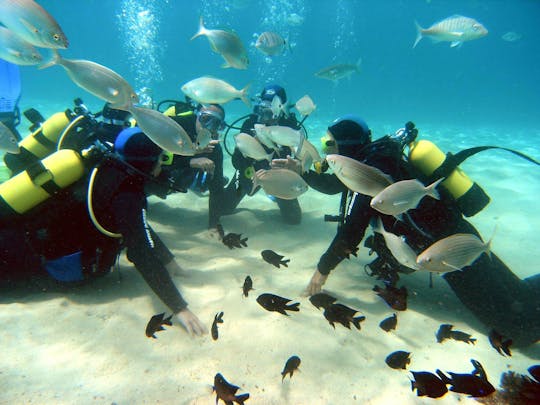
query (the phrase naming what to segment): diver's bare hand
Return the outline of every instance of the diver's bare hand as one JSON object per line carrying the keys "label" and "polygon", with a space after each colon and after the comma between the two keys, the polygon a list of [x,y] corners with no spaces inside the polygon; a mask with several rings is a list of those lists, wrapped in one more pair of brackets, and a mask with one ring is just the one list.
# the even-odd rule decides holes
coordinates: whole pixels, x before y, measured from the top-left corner
{"label": "diver's bare hand", "polygon": [[200,321],[196,315],[186,308],[187,309],[182,310],[176,314],[177,319],[180,323],[186,330],[191,336],[201,336],[208,333],[206,326]]}
{"label": "diver's bare hand", "polygon": [[204,148],[197,150],[196,154],[208,154],[213,152],[215,148],[215,146],[219,144],[220,141],[216,139],[212,139],[214,140],[210,140],[210,142]]}
{"label": "diver's bare hand", "polygon": [[274,168],[281,168],[290,170],[295,172],[299,174],[302,174],[302,166],[300,161],[296,159],[295,159],[288,155],[286,159],[273,159],[271,162],[271,167]]}
{"label": "diver's bare hand", "polygon": [[305,291],[305,295],[307,296],[311,296],[320,292],[328,277],[328,275],[324,275],[322,274],[317,270],[316,270],[313,275]]}
{"label": "diver's bare hand", "polygon": [[202,157],[198,158],[192,158],[190,161],[190,167],[193,168],[205,171],[211,175],[213,175],[215,167],[215,163],[210,159],[205,157]]}

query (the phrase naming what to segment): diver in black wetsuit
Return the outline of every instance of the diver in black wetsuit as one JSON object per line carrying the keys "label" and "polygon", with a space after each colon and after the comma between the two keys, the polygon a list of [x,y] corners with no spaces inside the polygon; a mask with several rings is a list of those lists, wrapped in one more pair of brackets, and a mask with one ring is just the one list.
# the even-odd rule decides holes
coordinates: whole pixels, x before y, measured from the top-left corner
{"label": "diver in black wetsuit", "polygon": [[[255,134],[254,128],[255,124],[274,125],[286,126],[295,129],[299,129],[299,124],[294,115],[294,114],[285,115],[283,111],[280,111],[277,117],[274,117],[271,107],[274,97],[279,97],[281,105],[287,103],[287,97],[285,91],[281,86],[275,85],[267,85],[260,94],[260,101],[254,106],[254,113],[249,116],[242,124],[241,132],[254,136]],[[236,147],[232,156],[232,163],[236,171],[234,176],[225,191],[224,210],[228,213],[232,212],[246,195],[251,195],[253,184],[252,178],[255,172],[260,169],[269,169],[269,165],[266,160],[258,161],[248,157],[244,157]],[[275,198],[275,202],[278,204],[283,220],[288,224],[299,224],[301,221],[301,209],[297,199],[289,200]],[[290,147],[281,147],[276,157],[285,157],[292,154]],[[263,145],[268,154],[272,151]]]}
{"label": "diver in black wetsuit", "polygon": [[[321,258],[307,288],[307,293],[311,295],[320,292],[330,273],[341,261],[355,253],[360,242],[363,238],[367,227],[374,218],[380,217],[387,231],[407,237],[407,243],[418,253],[428,247],[435,241],[456,233],[471,233],[479,236],[477,230],[465,220],[456,203],[444,189],[440,187],[441,201],[425,197],[415,210],[408,211],[410,219],[404,216],[405,221],[396,221],[393,216],[383,215],[370,207],[371,197],[351,192],[332,174],[321,174],[311,171],[303,176],[310,186],[323,193],[332,194],[342,193],[341,223],[331,244]],[[522,281],[495,255],[491,252],[491,258],[484,254],[471,265],[457,271],[445,273],[443,277],[466,307],[488,327],[513,340],[515,346],[525,346],[540,340],[540,281],[538,275]],[[388,136],[371,142],[371,132],[364,121],[355,116],[345,116],[333,122],[328,129],[324,153],[338,153],[378,168],[397,181],[417,177],[410,164],[403,157],[402,143]],[[299,171],[299,163],[289,158],[271,162],[276,167],[285,167]],[[372,247],[380,257],[371,264],[387,261],[388,254],[378,247]]]}
{"label": "diver in black wetsuit", "polygon": [[156,295],[176,314],[177,318],[190,334],[200,335],[206,333],[206,328],[191,311],[169,275],[171,271],[182,272],[171,253],[146,221],[146,198],[143,185],[151,178],[158,175],[161,168],[162,150],[143,134],[138,127],[124,129],[115,140],[114,148],[120,157],[106,157],[99,164],[92,180],[93,188],[91,196],[94,220],[87,207],[88,176],[39,205],[9,226],[3,224],[0,228],[0,281],[14,281],[44,274],[61,283],[80,283],[109,272],[123,247],[127,248],[127,256]]}

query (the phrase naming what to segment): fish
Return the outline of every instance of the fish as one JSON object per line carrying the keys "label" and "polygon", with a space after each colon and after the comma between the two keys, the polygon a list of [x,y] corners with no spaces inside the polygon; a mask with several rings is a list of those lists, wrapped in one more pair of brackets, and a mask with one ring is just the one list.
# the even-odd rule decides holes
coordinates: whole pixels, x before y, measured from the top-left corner
{"label": "fish", "polygon": [[294,371],[298,369],[301,362],[301,360],[298,356],[294,355],[295,356],[292,356],[287,360],[283,370],[281,373],[282,377],[282,382],[287,374],[289,374],[290,378],[292,378]]}
{"label": "fish", "polygon": [[384,189],[371,199],[370,206],[374,209],[384,214],[389,215],[397,216],[411,209],[415,209],[419,203],[425,196],[429,196],[438,200],[441,199],[436,188],[445,178],[441,178],[426,187],[417,179],[404,180],[393,183]]}
{"label": "fish", "polygon": [[411,380],[411,391],[417,390],[417,396],[427,396],[431,398],[438,398],[444,396],[448,391],[446,384],[436,375],[432,373],[423,371],[419,372],[411,371],[412,375],[413,373],[414,380]]}
{"label": "fish", "polygon": [[528,371],[535,380],[540,383],[540,365],[535,365],[528,368]]}
{"label": "fish", "polygon": [[190,98],[202,104],[224,104],[235,99],[241,99],[247,106],[251,108],[251,100],[250,102],[248,91],[250,84],[246,85],[243,89],[239,90],[224,80],[206,76],[202,76],[185,83],[180,87],[183,93]]}
{"label": "fish", "polygon": [[223,244],[230,248],[228,249],[247,247],[247,243],[248,237],[242,238],[242,234],[233,233],[229,233],[225,235],[224,235],[222,239]]}
{"label": "fish", "polygon": [[430,27],[426,29],[423,28],[415,21],[417,32],[417,36],[413,46],[413,49],[423,37],[429,37],[432,41],[437,42],[444,41],[451,42],[450,46],[452,47],[461,46],[463,42],[482,38],[488,34],[488,30],[479,22],[472,18],[466,17],[459,15],[453,15],[434,24]]}
{"label": "fish", "polygon": [[325,318],[327,319],[331,326],[335,329],[335,322],[342,324],[346,328],[350,329],[350,322],[359,330],[361,330],[361,326],[360,322],[365,321],[365,316],[361,316],[353,317],[358,311],[354,309],[348,307],[342,304],[337,304],[333,303],[325,308],[324,313]]}
{"label": "fish", "polygon": [[129,110],[135,119],[138,125],[141,129],[153,142],[164,150],[171,153],[184,156],[193,156],[195,153],[195,146],[191,139],[183,127],[171,118],[153,109],[140,107],[132,105]]}
{"label": "fish", "polygon": [[280,255],[275,252],[271,250],[262,250],[261,255],[266,262],[273,265],[279,269],[281,264],[282,265],[286,267],[288,267],[288,262],[290,262],[290,259],[283,260],[284,256]]}
{"label": "fish", "polygon": [[304,193],[308,190],[308,186],[304,179],[299,175],[297,173],[287,169],[270,169],[272,170],[259,169],[255,174],[253,178],[253,186],[251,194],[260,186],[264,189],[265,193],[282,199],[289,200],[295,199]]}
{"label": "fish", "polygon": [[494,329],[489,332],[488,338],[491,345],[497,352],[503,356],[512,356],[510,348],[513,342],[512,339],[506,339]]}
{"label": "fish", "polygon": [[488,381],[482,366],[477,361],[472,359],[471,361],[475,368],[471,374],[461,374],[449,372],[450,378],[439,369],[435,371],[444,383],[451,386],[450,390],[454,392],[466,394],[470,395],[472,397],[485,397],[496,391],[492,384]]}
{"label": "fish", "polygon": [[476,340],[474,337],[473,339],[471,335],[461,331],[456,331],[452,330],[454,325],[448,324],[441,324],[436,334],[437,342],[440,343],[447,339],[451,339],[464,342],[468,344],[470,343],[475,344]]}
{"label": "fish", "polygon": [[20,150],[17,139],[14,133],[5,124],[0,121],[0,149],[13,154],[19,154]]}
{"label": "fish", "polygon": [[230,67],[243,70],[248,68],[249,62],[246,50],[239,36],[233,31],[214,29],[207,29],[204,25],[203,19],[201,15],[199,22],[199,28],[196,34],[190,39],[192,40],[203,35],[207,37],[213,51],[220,54],[226,62],[221,66],[225,69]]}
{"label": "fish", "polygon": [[392,308],[399,311],[403,311],[407,309],[407,298],[408,294],[407,290],[405,286],[400,287],[399,289],[395,287],[386,285],[384,290],[379,287],[380,286],[375,285],[373,289],[377,294],[379,296]]}
{"label": "fish", "polygon": [[36,49],[33,45],[25,41],[8,29],[0,26],[0,58],[17,65],[36,65],[41,63],[43,59],[41,54]]}
{"label": "fish", "polygon": [[419,268],[416,262],[417,257],[417,253],[408,245],[404,236],[399,236],[385,230],[381,218],[378,217],[373,231],[380,234],[383,236],[386,246],[394,258],[402,265],[411,269],[418,270]]}
{"label": "fish", "polygon": [[514,31],[509,31],[502,35],[501,38],[505,41],[510,42],[514,42],[519,40],[523,37],[522,36],[520,33],[512,32]]}
{"label": "fish", "polygon": [[362,60],[363,59],[359,58],[356,64],[337,64],[326,67],[320,70],[313,75],[317,77],[335,82],[336,84],[340,80],[346,77],[350,77],[354,73],[360,73],[360,68]]}
{"label": "fish", "polygon": [[272,112],[274,120],[280,117],[281,113],[288,117],[289,116],[289,112],[288,112],[286,103],[282,101],[280,97],[277,95],[275,95],[272,100],[270,108]]}
{"label": "fish", "polygon": [[216,392],[216,405],[220,399],[225,402],[226,405],[231,405],[235,402],[240,405],[243,405],[245,401],[249,399],[250,395],[247,393],[240,395],[235,395],[239,389],[239,387],[231,384],[223,377],[221,373],[217,373],[214,378],[213,392]]}
{"label": "fish", "polygon": [[265,125],[256,123],[254,126],[255,135],[256,139],[260,141],[260,143],[264,145],[268,148],[270,149],[274,149],[276,152],[279,151],[279,147],[270,139],[266,131],[262,130],[262,128],[266,126]]}
{"label": "fish", "polygon": [[165,313],[161,313],[151,317],[146,327],[145,333],[147,337],[151,337],[156,339],[155,333],[166,329],[162,325],[167,325],[172,326],[171,320],[173,315],[172,314],[168,317],[164,319]]}
{"label": "fish", "polygon": [[459,270],[473,263],[481,254],[490,252],[491,238],[486,244],[476,236],[472,234],[457,233],[440,240],[431,245],[417,256],[416,262],[420,269],[440,273],[455,271]]}
{"label": "fish", "polygon": [[410,352],[402,351],[396,351],[391,353],[386,357],[385,361],[387,365],[391,368],[396,369],[406,369],[407,365],[410,364]]}
{"label": "fish", "polygon": [[266,31],[259,35],[256,41],[255,46],[258,50],[265,54],[269,56],[275,56],[283,53],[285,49],[291,50],[289,43],[282,36],[275,32],[270,31]]}
{"label": "fish", "polygon": [[256,300],[262,307],[268,311],[273,312],[277,312],[289,316],[289,314],[285,311],[299,311],[298,305],[299,307],[300,303],[288,304],[292,300],[269,293],[265,293],[258,296]]}
{"label": "fish", "polygon": [[219,335],[218,334],[218,323],[222,323],[224,322],[223,319],[224,312],[222,311],[215,315],[215,317],[211,327],[211,335],[213,339],[213,340],[217,340]]}
{"label": "fish", "polygon": [[397,326],[397,317],[395,313],[393,315],[385,319],[379,323],[379,327],[385,331],[388,332],[391,330],[395,330]]}
{"label": "fish", "polygon": [[288,25],[293,26],[298,26],[302,25],[304,21],[304,17],[296,13],[292,13],[286,17],[286,21]]}
{"label": "fish", "polygon": [[130,107],[133,104],[138,103],[139,99],[137,95],[131,86],[124,78],[114,71],[104,66],[89,60],[79,60],[62,58],[56,49],[53,49],[53,59],[38,68],[43,69],[56,65],[59,65],[63,67],[72,81],[77,85],[99,98],[110,103],[110,108],[119,109],[131,112]]}
{"label": "fish", "polygon": [[318,309],[322,308],[325,309],[335,302],[337,299],[325,293],[320,292],[309,297],[310,302]]}
{"label": "fish", "polygon": [[346,187],[355,192],[373,197],[393,183],[392,179],[380,170],[376,168],[356,160],[352,158],[336,154],[330,154],[325,158],[328,164],[338,178]]}
{"label": "fish", "polygon": [[258,161],[263,160],[267,160],[269,163],[272,159],[273,153],[267,153],[265,149],[257,139],[252,136],[245,133],[238,133],[234,138],[238,149],[244,157],[248,157]]}
{"label": "fish", "polygon": [[0,3],[0,22],[7,28],[27,42],[35,46],[46,48],[65,49],[69,47],[69,42],[66,36],[57,22],[45,9],[33,0],[2,0]]}
{"label": "fish", "polygon": [[[303,142],[301,147],[297,148],[296,152],[296,158],[302,161],[303,171],[306,172],[310,169],[312,163],[322,163],[324,159],[320,155],[314,145],[306,139]],[[308,165],[306,161],[310,163]]]}
{"label": "fish", "polygon": [[299,113],[303,116],[307,116],[311,114],[316,108],[316,106],[313,101],[309,96],[310,95],[305,95],[299,99],[295,104],[295,107]]}
{"label": "fish", "polygon": [[248,297],[249,291],[254,289],[252,288],[253,284],[253,283],[251,278],[249,275],[245,277],[244,283],[242,288],[244,297]]}
{"label": "fish", "polygon": [[297,147],[301,145],[305,137],[303,130],[296,130],[292,128],[285,126],[274,125],[270,126],[260,125],[255,125],[254,128],[257,135],[262,134],[269,139],[275,144],[285,146],[293,147]]}

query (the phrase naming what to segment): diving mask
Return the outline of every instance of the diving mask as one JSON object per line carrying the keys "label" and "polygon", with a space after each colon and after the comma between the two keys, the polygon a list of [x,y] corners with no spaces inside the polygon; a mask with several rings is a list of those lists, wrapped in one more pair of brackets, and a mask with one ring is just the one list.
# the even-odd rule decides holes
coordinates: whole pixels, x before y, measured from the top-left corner
{"label": "diving mask", "polygon": [[272,109],[272,104],[270,101],[266,100],[261,100],[254,108],[254,112],[258,117],[258,121],[262,123],[265,123],[270,121],[275,118]]}
{"label": "diving mask", "polygon": [[197,116],[200,123],[202,127],[214,133],[224,129],[225,125],[223,118],[218,112],[211,110],[202,110],[197,112]]}

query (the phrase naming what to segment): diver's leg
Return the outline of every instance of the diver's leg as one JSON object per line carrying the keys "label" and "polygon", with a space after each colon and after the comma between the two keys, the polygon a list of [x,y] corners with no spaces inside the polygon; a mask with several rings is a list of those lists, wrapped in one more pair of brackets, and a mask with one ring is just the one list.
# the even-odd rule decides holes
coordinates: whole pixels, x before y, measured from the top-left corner
{"label": "diver's leg", "polygon": [[283,220],[288,224],[293,225],[297,225],[301,223],[301,209],[299,203],[297,199],[291,200],[287,200],[276,198],[276,201],[280,209]]}

